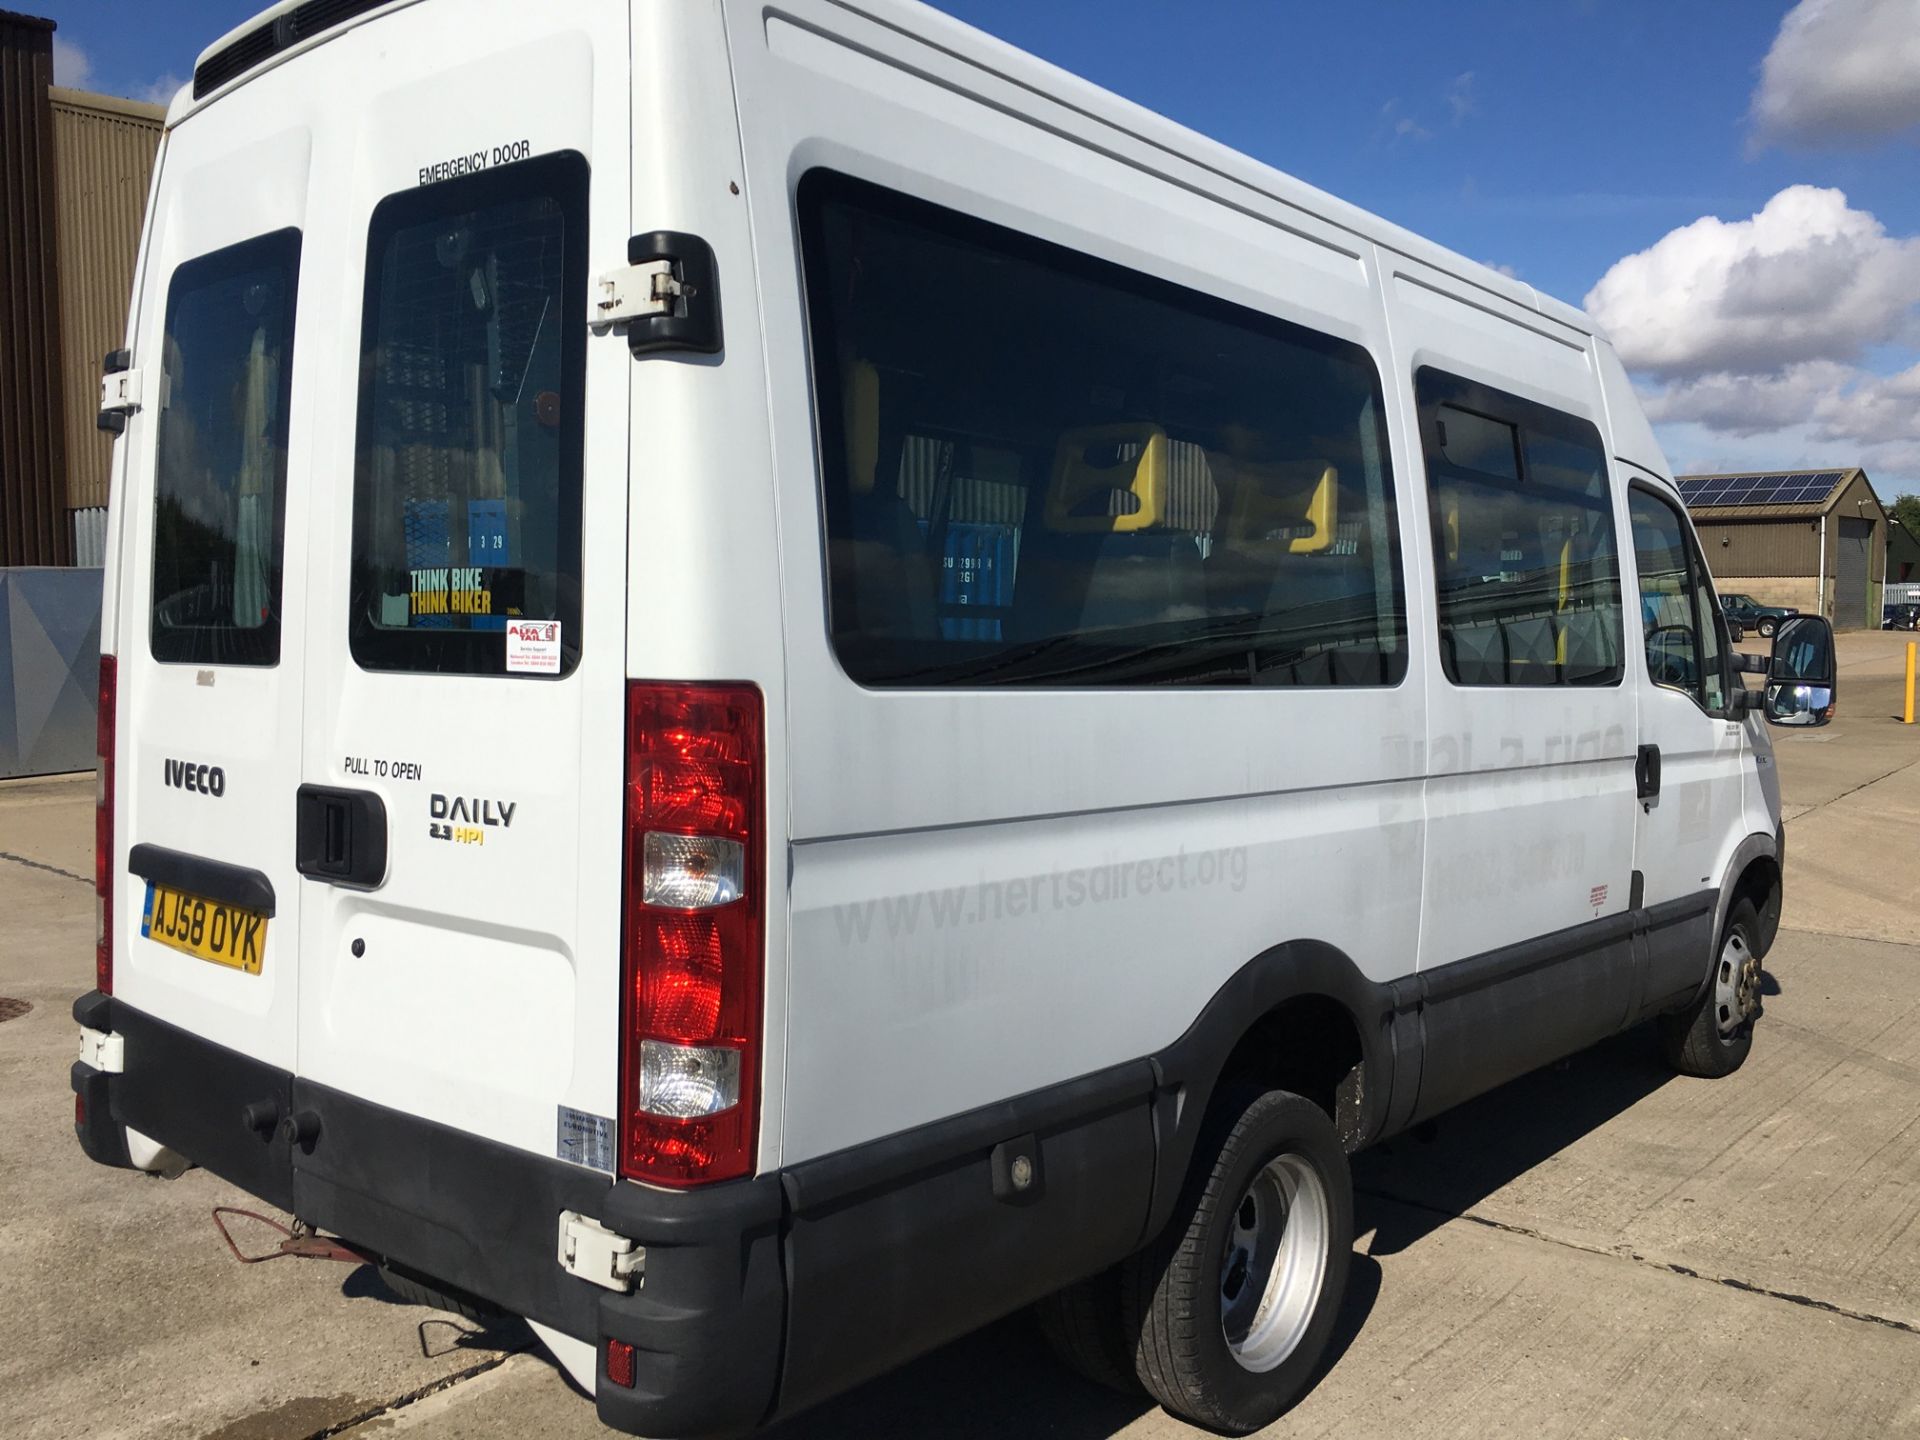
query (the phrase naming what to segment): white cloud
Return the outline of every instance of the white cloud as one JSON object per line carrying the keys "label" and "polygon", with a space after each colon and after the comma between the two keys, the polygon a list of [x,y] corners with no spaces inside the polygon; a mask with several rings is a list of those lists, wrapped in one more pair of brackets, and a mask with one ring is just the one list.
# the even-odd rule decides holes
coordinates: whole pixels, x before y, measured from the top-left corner
{"label": "white cloud", "polygon": [[138,88],[131,98],[162,106],[169,106],[176,93],[187,83],[179,75],[169,72],[145,86]]}
{"label": "white cloud", "polygon": [[1404,140],[1423,141],[1432,139],[1432,132],[1418,121],[1413,115],[1402,113],[1401,100],[1397,97],[1387,101],[1381,108],[1374,134],[1374,143],[1394,146]]}
{"label": "white cloud", "polygon": [[56,34],[52,42],[54,83],[65,87],[82,88],[88,83],[92,73],[91,61],[82,47]]}
{"label": "white cloud", "polygon": [[1783,20],[1767,56],[1750,106],[1756,140],[1819,145],[1858,143],[1902,132],[1920,124],[1920,0],[1800,0]]}
{"label": "white cloud", "polygon": [[1861,372],[1828,360],[1802,363],[1773,374],[1714,373],[1674,383],[1645,395],[1644,404],[1649,418],[1657,423],[1697,423],[1720,435],[1747,438],[1803,422],[1813,415],[1822,399],[1840,390]]}
{"label": "white cloud", "polygon": [[1819,360],[1767,375],[1715,374],[1644,394],[1648,417],[1659,426],[1675,463],[1683,469],[1708,470],[1863,464],[1886,494],[1900,493],[1920,482],[1920,364],[1889,375]]}
{"label": "white cloud", "polygon": [[1718,372],[1765,373],[1810,360],[1853,361],[1869,346],[1911,339],[1916,333],[1915,303],[1920,301],[1920,237],[1892,237],[1871,213],[1851,208],[1840,190],[1794,186],[1780,192],[1750,219],[1728,222],[1709,215],[1671,232],[1649,249],[1618,261],[1586,297],[1586,308],[1610,335],[1629,367],[1665,378],[1683,378]]}
{"label": "white cloud", "polygon": [[1444,97],[1450,111],[1452,123],[1457,126],[1477,109],[1477,98],[1475,92],[1475,72],[1470,70],[1455,77],[1446,89]]}
{"label": "white cloud", "polygon": [[1669,233],[1650,248],[1617,262],[1587,296],[1587,306],[1643,384],[1646,408],[1676,464],[1684,468],[1770,468],[1808,464],[1864,464],[1889,495],[1920,480],[1920,237],[1890,235],[1873,214],[1850,207],[1841,191],[1799,186],[1780,192],[1750,219],[1729,222],[1708,216]]}

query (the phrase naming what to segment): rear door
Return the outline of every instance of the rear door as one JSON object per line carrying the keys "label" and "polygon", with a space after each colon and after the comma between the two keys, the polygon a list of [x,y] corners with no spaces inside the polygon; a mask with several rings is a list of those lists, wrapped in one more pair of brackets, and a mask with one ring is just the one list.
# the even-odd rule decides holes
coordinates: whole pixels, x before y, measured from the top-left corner
{"label": "rear door", "polygon": [[293,866],[293,812],[307,684],[304,636],[311,607],[304,539],[314,478],[308,455],[317,417],[293,398],[310,364],[311,318],[307,243],[313,136],[305,117],[236,98],[233,127],[191,120],[169,134],[131,340],[140,404],[125,428],[119,632],[120,838],[129,860],[114,881],[115,994],[133,1007],[280,1069],[295,1064],[301,890]]}
{"label": "rear door", "polygon": [[610,1168],[616,1054],[628,399],[634,362],[621,341],[588,337],[587,275],[623,264],[629,235],[627,7],[563,0],[538,6],[482,4],[413,7],[343,36],[313,54],[307,83],[366,98],[337,110],[342,129],[329,150],[331,310],[341,349],[314,394],[328,421],[315,439],[315,468],[328,477],[308,537],[312,595],[303,766],[306,835],[299,1046],[302,1079],[505,1142]]}

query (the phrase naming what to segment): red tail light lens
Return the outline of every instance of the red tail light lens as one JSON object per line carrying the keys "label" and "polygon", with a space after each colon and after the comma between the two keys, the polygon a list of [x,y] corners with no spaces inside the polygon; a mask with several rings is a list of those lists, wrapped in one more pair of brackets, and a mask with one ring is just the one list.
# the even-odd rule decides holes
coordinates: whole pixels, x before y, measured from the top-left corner
{"label": "red tail light lens", "polygon": [[114,869],[114,814],[115,780],[114,760],[117,712],[117,664],[114,656],[101,655],[98,679],[96,805],[95,829],[96,949],[96,988],[102,993],[111,994],[113,978],[113,929],[112,896]]}
{"label": "red tail light lens", "polygon": [[624,1177],[667,1186],[691,1186],[746,1175],[753,1168],[763,1007],[764,704],[755,686],[632,683],[628,692],[620,1171]]}

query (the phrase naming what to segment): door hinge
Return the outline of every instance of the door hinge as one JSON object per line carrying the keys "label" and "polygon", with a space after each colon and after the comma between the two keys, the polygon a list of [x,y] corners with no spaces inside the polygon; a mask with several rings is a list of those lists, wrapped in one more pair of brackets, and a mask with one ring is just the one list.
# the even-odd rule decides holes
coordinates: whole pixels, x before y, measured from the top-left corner
{"label": "door hinge", "polygon": [[716,260],[711,247],[697,236],[680,232],[654,232],[630,238],[626,267],[601,274],[592,287],[588,321],[597,333],[623,328],[633,355],[673,349],[716,354],[723,348]]}
{"label": "door hinge", "polygon": [[572,1211],[564,1211],[559,1216],[558,1260],[562,1268],[572,1275],[611,1290],[625,1292],[644,1281],[646,1250],[628,1238],[617,1234],[591,1218]]}
{"label": "door hinge", "polygon": [[105,1032],[83,1027],[80,1032],[79,1060],[101,1073],[112,1074],[124,1073],[124,1038],[116,1033]]}
{"label": "door hinge", "polygon": [[596,281],[589,322],[596,327],[622,324],[644,316],[673,315],[678,298],[684,294],[684,284],[673,272],[673,262],[660,258],[602,274]]}
{"label": "door hinge", "polygon": [[[100,429],[117,434],[124,430],[126,417],[140,409],[142,401],[142,371],[128,367],[106,372],[101,379],[101,397],[97,424]],[[117,357],[125,352],[115,352]]]}

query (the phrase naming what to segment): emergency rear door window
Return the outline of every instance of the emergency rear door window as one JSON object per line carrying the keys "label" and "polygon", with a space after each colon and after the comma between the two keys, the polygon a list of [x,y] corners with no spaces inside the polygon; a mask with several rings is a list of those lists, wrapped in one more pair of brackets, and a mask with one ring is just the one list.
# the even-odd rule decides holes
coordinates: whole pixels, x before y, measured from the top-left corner
{"label": "emergency rear door window", "polygon": [[535,677],[565,674],[576,665],[582,644],[580,584],[587,165],[569,152],[397,194],[379,204],[371,221],[363,330],[355,494],[350,645],[364,669]]}
{"label": "emergency rear door window", "polygon": [[279,659],[288,405],[300,234],[289,228],[181,264],[169,288],[159,381],[154,562],[150,642],[155,660],[187,664],[273,666]]}

